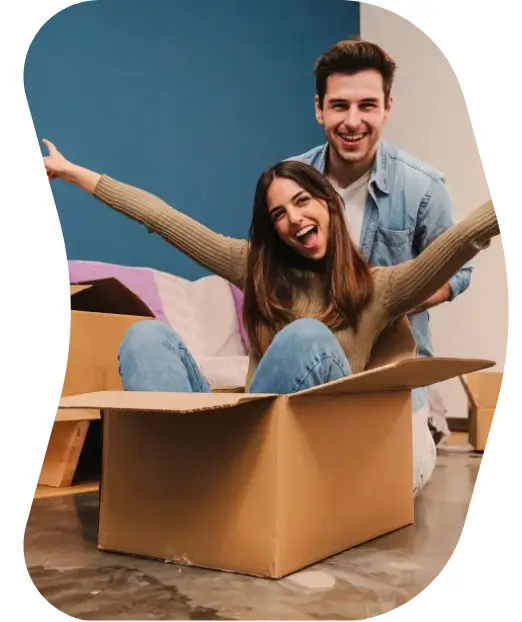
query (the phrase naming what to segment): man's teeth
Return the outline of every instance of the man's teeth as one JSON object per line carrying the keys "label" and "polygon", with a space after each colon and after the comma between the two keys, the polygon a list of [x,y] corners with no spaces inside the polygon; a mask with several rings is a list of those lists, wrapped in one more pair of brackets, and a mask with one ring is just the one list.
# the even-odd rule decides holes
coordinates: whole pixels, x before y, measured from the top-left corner
{"label": "man's teeth", "polygon": [[345,140],[351,142],[355,142],[363,138],[365,134],[362,133],[358,134],[339,134],[343,140]]}
{"label": "man's teeth", "polygon": [[300,238],[301,237],[305,235],[314,229],[315,227],[314,225],[310,225],[301,229],[296,233],[296,237]]}

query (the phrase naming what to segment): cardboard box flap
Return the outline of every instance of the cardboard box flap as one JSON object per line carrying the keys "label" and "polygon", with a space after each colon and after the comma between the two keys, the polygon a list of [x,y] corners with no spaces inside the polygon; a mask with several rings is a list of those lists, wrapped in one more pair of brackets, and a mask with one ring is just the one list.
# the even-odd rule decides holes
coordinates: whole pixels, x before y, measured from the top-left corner
{"label": "cardboard box flap", "polygon": [[117,279],[111,277],[88,282],[71,284],[71,310],[134,316],[145,317],[154,317],[154,313],[138,296]]}
{"label": "cardboard box flap", "polygon": [[92,287],[92,284],[70,284],[70,295],[71,297],[80,292],[90,288]]}
{"label": "cardboard box flap", "polygon": [[249,402],[277,398],[275,394],[209,393],[140,392],[122,391],[104,391],[64,397],[60,400],[59,409],[95,409],[99,410],[110,409],[122,411],[130,411],[186,413],[234,407]]}
{"label": "cardboard box flap", "polygon": [[100,419],[100,415],[99,410],[91,409],[61,409],[59,408],[55,417],[55,423],[72,422],[88,421],[92,421]]}
{"label": "cardboard box flap", "polygon": [[439,358],[415,358],[395,362],[381,367],[356,374],[350,377],[296,393],[290,399],[309,394],[319,395],[352,394],[396,390],[408,390],[431,385],[453,378],[493,366],[495,362],[477,359]]}
{"label": "cardboard box flap", "polygon": [[461,383],[467,396],[470,405],[477,408],[496,408],[503,378],[503,372],[486,372],[466,374],[459,377]]}
{"label": "cardboard box flap", "polygon": [[478,407],[478,403],[477,399],[479,397],[474,394],[469,384],[468,376],[459,375],[459,379],[468,399],[469,404],[473,407]]}

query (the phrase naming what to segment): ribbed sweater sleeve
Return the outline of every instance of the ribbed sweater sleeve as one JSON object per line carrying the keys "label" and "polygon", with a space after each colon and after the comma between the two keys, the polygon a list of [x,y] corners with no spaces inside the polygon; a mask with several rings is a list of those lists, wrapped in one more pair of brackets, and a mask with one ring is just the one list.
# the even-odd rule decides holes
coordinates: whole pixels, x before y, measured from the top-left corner
{"label": "ribbed sweater sleeve", "polygon": [[193,260],[213,273],[242,288],[244,283],[248,245],[247,241],[224,236],[216,233],[190,217],[173,208],[154,195],[145,191],[115,180],[106,175],[102,175],[93,193],[95,198],[132,219],[146,226],[149,231],[157,233]]}
{"label": "ribbed sweater sleeve", "polygon": [[416,258],[392,268],[392,272],[382,298],[382,302],[386,308],[389,316],[395,318],[407,313],[412,309],[426,300],[447,282],[466,263],[481,251],[489,246],[492,238],[501,234],[492,201],[488,201],[459,223],[447,230],[436,239]]}

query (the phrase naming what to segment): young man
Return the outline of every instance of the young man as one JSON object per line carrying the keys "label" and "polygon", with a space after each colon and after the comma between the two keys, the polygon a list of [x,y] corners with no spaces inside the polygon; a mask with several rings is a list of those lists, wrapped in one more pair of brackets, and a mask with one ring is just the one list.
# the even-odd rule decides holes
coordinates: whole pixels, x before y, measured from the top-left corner
{"label": "young man", "polygon": [[[337,44],[318,59],[315,68],[316,86],[315,109],[317,121],[323,126],[327,142],[291,159],[306,161],[328,177],[344,200],[347,223],[352,235],[373,265],[392,265],[409,260],[417,255],[440,234],[453,225],[452,206],[443,175],[431,166],[392,146],[380,137],[390,114],[393,100],[391,92],[396,67],[394,61],[377,45],[363,41],[345,41]],[[412,314],[409,318],[420,356],[433,356],[428,310],[463,293],[469,287],[472,268],[466,265],[451,280]],[[412,392],[414,413],[428,404],[428,388]]]}

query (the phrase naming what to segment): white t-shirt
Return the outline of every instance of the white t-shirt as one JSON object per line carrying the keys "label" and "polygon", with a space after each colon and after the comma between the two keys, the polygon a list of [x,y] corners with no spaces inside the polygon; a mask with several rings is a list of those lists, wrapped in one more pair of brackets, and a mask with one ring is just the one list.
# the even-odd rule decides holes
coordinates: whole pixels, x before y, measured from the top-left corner
{"label": "white t-shirt", "polygon": [[361,232],[368,190],[368,184],[370,177],[371,171],[368,172],[345,188],[341,188],[331,180],[330,181],[343,200],[345,208],[345,217],[347,225],[353,240],[358,245],[360,244]]}

